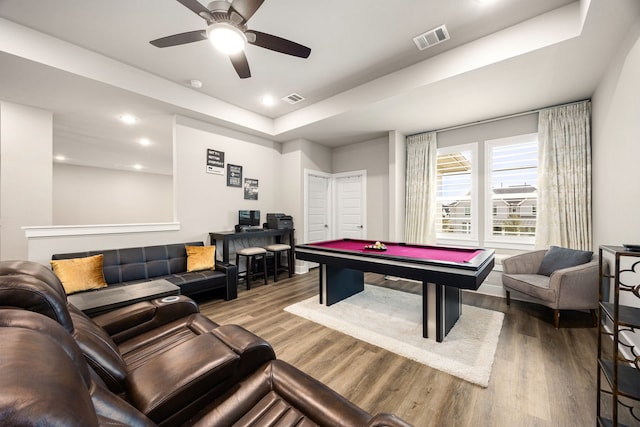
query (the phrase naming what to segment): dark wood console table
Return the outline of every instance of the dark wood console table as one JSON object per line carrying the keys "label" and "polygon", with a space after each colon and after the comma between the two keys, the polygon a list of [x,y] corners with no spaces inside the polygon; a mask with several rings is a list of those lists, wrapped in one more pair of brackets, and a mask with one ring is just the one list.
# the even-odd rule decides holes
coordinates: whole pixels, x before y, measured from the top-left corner
{"label": "dark wood console table", "polygon": [[89,291],[73,294],[68,296],[68,301],[91,317],[110,311],[117,308],[148,300],[170,296],[180,295],[180,288],[166,280],[161,279],[120,286],[108,287],[93,291]]}
{"label": "dark wood console table", "polygon": [[[229,242],[233,240],[245,239],[261,237],[275,237],[277,243],[282,243],[289,244],[292,249],[288,261],[290,266],[294,265],[295,259],[294,250],[295,252],[294,229],[262,229],[258,231],[249,231],[239,232],[231,231],[209,232],[210,243],[219,247],[218,241],[222,241],[222,248],[223,262],[229,262]],[[288,238],[288,242],[284,240]]]}

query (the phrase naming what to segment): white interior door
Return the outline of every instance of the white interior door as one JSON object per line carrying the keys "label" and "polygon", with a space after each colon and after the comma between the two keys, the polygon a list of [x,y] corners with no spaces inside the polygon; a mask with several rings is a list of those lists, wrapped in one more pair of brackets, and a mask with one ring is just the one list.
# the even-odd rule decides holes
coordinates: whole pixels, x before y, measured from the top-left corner
{"label": "white interior door", "polygon": [[340,174],[334,175],[336,201],[335,203],[336,233],[335,238],[353,238],[357,239],[364,238],[366,234],[366,171],[360,171],[351,173]]}
{"label": "white interior door", "polygon": [[305,242],[313,242],[322,241],[330,239],[331,234],[330,223],[330,184],[331,180],[330,175],[310,172],[307,175],[306,206],[306,234]]}

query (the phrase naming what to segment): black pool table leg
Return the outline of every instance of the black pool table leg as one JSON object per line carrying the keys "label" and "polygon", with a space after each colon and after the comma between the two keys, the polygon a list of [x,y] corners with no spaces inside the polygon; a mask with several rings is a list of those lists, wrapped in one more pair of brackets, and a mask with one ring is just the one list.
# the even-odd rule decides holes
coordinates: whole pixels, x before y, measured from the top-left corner
{"label": "black pool table leg", "polygon": [[364,272],[357,270],[336,267],[331,265],[321,264],[319,276],[319,303],[329,306],[343,300],[360,292],[364,291]]}
{"label": "black pool table leg", "polygon": [[427,289],[428,289],[428,285],[425,281],[423,284],[422,297],[422,309],[423,331],[423,338],[428,338],[428,313],[429,315],[428,305],[429,301]]}
{"label": "black pool table leg", "polygon": [[433,337],[438,342],[442,342],[446,336],[458,320],[461,313],[461,290],[458,288],[423,282],[423,290],[422,294],[423,304],[422,312],[423,320],[423,338]]}

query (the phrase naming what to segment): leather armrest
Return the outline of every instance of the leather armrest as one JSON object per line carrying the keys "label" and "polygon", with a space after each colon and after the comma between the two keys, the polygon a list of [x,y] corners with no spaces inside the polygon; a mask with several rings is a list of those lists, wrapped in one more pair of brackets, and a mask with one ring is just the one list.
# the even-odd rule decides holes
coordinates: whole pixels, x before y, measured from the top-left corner
{"label": "leather armrest", "polygon": [[238,381],[252,373],[268,361],[275,360],[276,356],[272,346],[266,341],[238,325],[222,325],[212,330],[211,333],[223,342],[241,357],[236,376]]}
{"label": "leather armrest", "polygon": [[119,341],[126,339],[127,331],[135,328],[137,334],[150,330],[178,319],[200,312],[196,302],[185,296],[179,296],[178,301],[168,302],[163,302],[162,299],[141,302],[117,309],[97,316],[91,319],[97,324],[103,328],[116,341],[115,337],[119,337]]}
{"label": "leather armrest", "polygon": [[216,259],[215,268],[217,270],[223,271],[228,274],[230,271],[236,270],[237,272],[237,266],[233,264],[224,262]]}
{"label": "leather armrest", "polygon": [[217,260],[215,266],[216,270],[223,271],[226,275],[226,291],[225,300],[231,300],[237,298],[238,271],[236,265]]}

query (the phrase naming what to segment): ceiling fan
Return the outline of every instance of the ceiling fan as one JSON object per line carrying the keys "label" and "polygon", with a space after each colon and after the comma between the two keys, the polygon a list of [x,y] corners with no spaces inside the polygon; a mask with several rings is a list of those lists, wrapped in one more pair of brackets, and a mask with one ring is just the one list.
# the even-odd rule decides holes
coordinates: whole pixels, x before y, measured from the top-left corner
{"label": "ceiling fan", "polygon": [[187,32],[169,36],[150,41],[152,45],[161,48],[179,45],[209,39],[218,48],[228,55],[234,68],[241,79],[251,77],[249,65],[243,49],[247,43],[278,52],[306,59],[311,54],[311,49],[300,44],[272,35],[253,30],[247,29],[247,22],[256,12],[265,0],[217,0],[210,3],[207,8],[196,0],[176,0],[180,3],[204,19],[208,25],[206,29]]}

